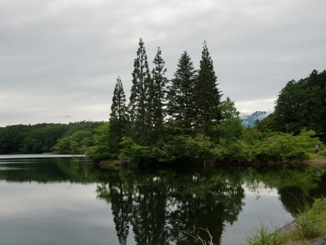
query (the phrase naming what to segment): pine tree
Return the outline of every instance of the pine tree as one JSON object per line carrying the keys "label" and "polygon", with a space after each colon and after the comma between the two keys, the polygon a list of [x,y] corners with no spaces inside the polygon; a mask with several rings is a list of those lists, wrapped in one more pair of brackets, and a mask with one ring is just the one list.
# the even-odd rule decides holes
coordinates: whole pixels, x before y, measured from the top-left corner
{"label": "pine tree", "polygon": [[214,69],[213,62],[207,47],[207,43],[204,42],[201,60],[200,63],[200,67],[196,81],[195,85],[196,117],[196,128],[198,131],[209,135],[211,131],[214,124],[218,123],[221,119],[221,112],[219,107],[221,98],[221,93],[217,87],[218,84]]}
{"label": "pine tree", "polygon": [[162,52],[160,48],[158,48],[157,53],[155,57],[153,62],[155,66],[152,72],[152,82],[153,80],[152,89],[152,93],[150,93],[152,105],[152,120],[153,129],[152,136],[154,141],[158,139],[162,136],[163,132],[163,125],[165,114],[166,91],[166,85],[168,80],[165,76],[166,69],[165,67],[165,62],[162,57]]}
{"label": "pine tree", "polygon": [[148,64],[146,51],[143,40],[140,37],[139,43],[139,47],[137,51],[137,56],[134,62],[134,69],[132,73],[132,83],[130,99],[129,105],[130,119],[133,124],[133,139],[139,143],[143,143],[145,140],[151,125],[149,124],[150,117],[149,113],[151,112],[151,102],[149,94],[152,82],[150,76]]}
{"label": "pine tree", "polygon": [[174,75],[174,79],[172,79],[172,83],[168,95],[168,113],[171,118],[175,121],[178,127],[188,130],[192,128],[194,123],[195,117],[194,87],[195,83],[196,72],[193,65],[191,59],[186,51],[184,51],[181,56],[179,60],[177,65],[177,69]]}
{"label": "pine tree", "polygon": [[120,143],[125,133],[126,128],[128,120],[128,115],[127,110],[125,93],[124,91],[122,82],[120,77],[118,77],[114,90],[113,95],[111,109],[110,117],[109,136],[109,145],[110,153],[112,157],[116,157],[118,155],[120,148]]}
{"label": "pine tree", "polygon": [[128,117],[127,113],[126,100],[125,93],[124,91],[122,82],[120,77],[118,77],[117,80],[114,90],[113,95],[111,108],[110,119],[111,123],[113,121],[126,122]]}

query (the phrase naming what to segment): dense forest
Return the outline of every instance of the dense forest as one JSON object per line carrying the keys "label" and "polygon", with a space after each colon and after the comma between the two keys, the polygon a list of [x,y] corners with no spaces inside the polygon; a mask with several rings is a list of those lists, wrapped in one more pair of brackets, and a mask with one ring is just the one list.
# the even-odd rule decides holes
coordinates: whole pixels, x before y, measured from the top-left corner
{"label": "dense forest", "polygon": [[240,163],[279,162],[305,159],[314,156],[314,146],[318,144],[321,150],[318,155],[326,155],[323,144],[326,140],[325,128],[326,110],[326,70],[320,73],[314,70],[309,76],[298,81],[291,81],[281,90],[276,102],[275,111],[265,119],[257,123],[256,127],[242,127],[238,112],[230,98],[222,99],[222,92],[219,87],[212,60],[206,43],[204,41],[199,68],[196,69],[188,53],[184,50],[179,59],[172,79],[168,79],[165,74],[167,70],[162,55],[162,50],[158,48],[150,70],[144,42],[140,39],[132,73],[132,84],[128,104],[127,102],[122,80],[118,75],[113,94],[109,122],[80,122],[65,124],[16,125],[0,128],[0,154],[53,152],[58,153],[84,154],[96,161],[106,160],[127,163],[150,164],[208,164],[234,162]]}
{"label": "dense forest", "polygon": [[84,122],[79,122],[64,124],[45,123],[33,125],[14,125],[0,128],[0,154],[31,154],[55,152],[56,153],[67,153],[71,154],[84,153],[88,147],[94,145],[93,139],[92,135],[97,128],[105,123],[101,122],[94,122],[82,121]]}

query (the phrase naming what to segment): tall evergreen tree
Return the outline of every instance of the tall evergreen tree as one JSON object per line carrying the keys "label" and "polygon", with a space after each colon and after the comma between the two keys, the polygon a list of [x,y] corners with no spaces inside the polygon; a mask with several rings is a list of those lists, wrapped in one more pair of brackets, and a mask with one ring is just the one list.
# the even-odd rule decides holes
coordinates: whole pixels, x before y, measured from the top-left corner
{"label": "tall evergreen tree", "polygon": [[113,95],[111,108],[110,119],[111,123],[113,121],[126,122],[128,117],[126,104],[126,100],[125,93],[124,91],[122,82],[120,77],[118,77],[117,80],[114,90]]}
{"label": "tall evergreen tree", "polygon": [[134,69],[132,73],[132,83],[130,99],[129,106],[130,115],[130,119],[133,124],[133,139],[139,143],[144,143],[150,129],[149,118],[151,117],[147,114],[151,112],[151,100],[149,95],[152,84],[148,64],[146,51],[143,40],[140,37],[139,42],[139,46],[137,52],[137,56],[134,62]]}
{"label": "tall evergreen tree", "polygon": [[208,50],[206,41],[204,42],[201,60],[200,63],[200,68],[196,79],[195,86],[196,118],[196,128],[200,132],[202,132],[209,135],[214,124],[218,123],[222,117],[220,108],[221,98],[222,95],[217,86],[217,77],[215,73],[212,59]]}
{"label": "tall evergreen tree", "polygon": [[181,56],[179,60],[177,65],[177,69],[172,80],[172,83],[168,95],[168,113],[171,118],[175,121],[178,127],[188,130],[192,128],[195,120],[195,112],[194,89],[196,73],[194,68],[193,63],[191,59],[186,51],[184,51]]}
{"label": "tall evergreen tree", "polygon": [[153,62],[155,66],[152,71],[152,82],[153,80],[152,88],[152,92],[150,95],[152,98],[151,102],[152,106],[152,121],[153,129],[152,136],[154,141],[158,139],[162,136],[163,130],[163,124],[165,115],[166,93],[167,93],[166,89],[166,85],[168,80],[165,76],[166,69],[165,66],[165,62],[162,57],[162,52],[160,48],[158,48],[157,53],[155,57]]}
{"label": "tall evergreen tree", "polygon": [[120,143],[123,136],[125,132],[128,120],[128,115],[127,110],[125,93],[124,91],[122,82],[120,77],[118,77],[114,90],[112,101],[110,117],[109,136],[109,145],[110,153],[112,157],[116,157],[119,152],[120,148]]}

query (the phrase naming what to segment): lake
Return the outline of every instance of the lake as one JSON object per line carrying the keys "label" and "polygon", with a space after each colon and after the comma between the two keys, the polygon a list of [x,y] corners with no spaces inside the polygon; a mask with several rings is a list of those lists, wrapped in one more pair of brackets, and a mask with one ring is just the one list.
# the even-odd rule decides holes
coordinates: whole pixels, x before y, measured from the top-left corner
{"label": "lake", "polygon": [[255,228],[263,224],[271,230],[292,221],[296,213],[305,206],[312,203],[313,198],[326,196],[326,167],[280,167],[255,169],[251,168],[200,169],[156,170],[113,168],[103,169],[92,164],[80,156],[70,157],[66,156],[56,157],[42,155],[43,159],[36,156],[25,156],[21,158],[0,156],[0,237],[2,245],[75,244],[128,244],[132,245],[155,244],[201,244],[193,239],[191,235],[207,238],[207,234],[201,228],[207,228],[213,237],[215,243],[224,245],[245,244],[245,237],[255,232]]}

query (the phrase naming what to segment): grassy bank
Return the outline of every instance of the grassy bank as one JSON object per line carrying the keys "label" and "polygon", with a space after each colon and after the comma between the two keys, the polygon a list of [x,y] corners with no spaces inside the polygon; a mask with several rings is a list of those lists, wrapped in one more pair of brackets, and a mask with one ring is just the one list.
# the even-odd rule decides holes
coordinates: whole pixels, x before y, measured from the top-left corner
{"label": "grassy bank", "polygon": [[312,243],[317,242],[315,238],[326,239],[326,198],[322,199],[316,199],[312,207],[305,210],[299,213],[294,222],[288,225],[281,229],[277,230],[273,234],[268,233],[267,228],[263,225],[256,229],[256,232],[250,235],[247,239],[247,244],[252,245],[274,245],[313,244],[325,244],[323,243]]}

